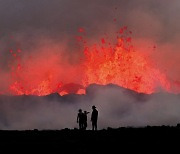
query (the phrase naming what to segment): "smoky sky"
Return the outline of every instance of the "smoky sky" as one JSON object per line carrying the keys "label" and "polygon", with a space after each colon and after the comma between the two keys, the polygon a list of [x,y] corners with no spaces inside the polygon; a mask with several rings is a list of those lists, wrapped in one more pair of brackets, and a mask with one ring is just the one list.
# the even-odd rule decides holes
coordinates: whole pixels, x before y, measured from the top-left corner
{"label": "smoky sky", "polygon": [[[180,0],[90,0],[9,0],[0,0],[0,70],[1,76],[0,81],[1,85],[0,89],[5,89],[6,85],[9,81],[10,66],[13,60],[8,50],[16,50],[19,48],[23,51],[22,60],[26,62],[31,53],[33,58],[28,64],[32,62],[33,66],[39,65],[38,61],[41,61],[43,66],[51,55],[58,52],[64,54],[63,60],[66,60],[73,66],[78,63],[81,56],[80,51],[81,47],[76,47],[76,36],[79,35],[78,29],[81,27],[85,29],[86,35],[92,42],[96,42],[100,38],[104,37],[105,32],[112,38],[114,33],[122,26],[126,26],[132,31],[132,35],[134,46],[140,51],[147,53],[149,46],[156,46],[156,49],[150,57],[161,71],[166,73],[167,77],[174,82],[180,82],[180,67],[179,63],[180,55],[180,47],[179,43],[180,39]],[[124,126],[163,125],[175,125],[180,119],[179,109],[180,107],[178,95],[171,95],[164,93],[153,95],[147,100],[141,102],[133,97],[113,88],[108,88],[104,91],[98,91],[92,99],[88,100],[79,100],[79,104],[73,104],[73,101],[67,101],[64,103],[52,100],[41,99],[36,105],[32,99],[22,100],[14,104],[9,99],[1,99],[0,112],[0,129],[57,129],[67,127],[77,127],[76,118],[78,109],[91,110],[91,105],[96,105],[100,113],[99,128]],[[57,65],[63,58],[55,58]],[[48,54],[44,54],[44,49],[47,49]],[[58,76],[64,76],[63,73]],[[77,81],[81,77],[77,77]]]}
{"label": "smoky sky", "polygon": [[108,29],[108,27],[112,22],[115,17],[117,20],[116,26],[129,26],[138,37],[157,37],[157,41],[167,41],[175,39],[179,34],[179,14],[180,2],[177,0],[172,1],[168,0],[160,1],[162,0],[114,0],[110,1],[106,0],[98,0],[94,1],[80,0],[75,1],[69,0],[34,0],[30,1],[14,0],[1,0],[0,10],[1,26],[0,30],[1,32],[1,36],[9,34],[24,34],[32,37],[40,35],[45,35],[56,38],[61,38],[65,35],[74,35],[79,27],[84,27],[91,35],[96,35],[105,29]]}
{"label": "smoky sky", "polygon": [[[21,48],[25,54],[34,52],[38,53],[37,49],[41,48],[43,41],[47,44],[46,40],[51,41],[49,44],[63,44],[67,47],[65,51],[72,58],[76,54],[77,58],[74,60],[78,61],[79,48],[75,44],[75,36],[79,35],[78,28],[82,27],[84,28],[89,39],[90,39],[97,43],[98,37],[102,38],[104,33],[106,33],[110,36],[113,35],[112,32],[116,31],[123,26],[127,26],[133,33],[134,45],[138,48],[143,48],[143,51],[146,52],[146,47],[157,45],[157,54],[152,55],[153,59],[157,62],[158,67],[163,69],[167,68],[171,78],[175,77],[176,81],[180,76],[179,71],[175,76],[174,74],[180,69],[175,69],[173,66],[177,65],[179,57],[180,23],[178,19],[180,18],[180,2],[177,0],[130,0],[95,0],[91,1],[85,0],[79,0],[75,1],[69,0],[33,0],[29,1],[15,0],[0,0],[0,17],[1,21],[0,30],[0,40],[1,64],[2,68],[6,67],[7,63],[10,59],[6,52],[10,49]],[[167,58],[175,60],[170,62],[171,66],[167,66]],[[115,18],[117,22],[113,22]],[[146,43],[146,46],[141,45]]]}

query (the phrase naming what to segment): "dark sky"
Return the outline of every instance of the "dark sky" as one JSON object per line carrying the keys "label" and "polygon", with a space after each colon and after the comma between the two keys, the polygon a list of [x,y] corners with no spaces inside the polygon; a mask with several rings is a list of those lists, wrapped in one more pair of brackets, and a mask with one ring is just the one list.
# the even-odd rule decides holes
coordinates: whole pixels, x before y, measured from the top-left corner
{"label": "dark sky", "polygon": [[[15,0],[1,0],[0,11],[1,25],[0,30],[1,34],[7,35],[9,33],[25,33],[25,35],[47,35],[53,37],[62,37],[62,34],[67,35],[74,34],[79,27],[84,27],[91,33],[95,34],[112,24],[113,18],[117,18],[116,26],[122,25],[126,25],[130,27],[134,31],[136,35],[150,37],[150,36],[159,37],[159,42],[168,39],[172,40],[179,31],[180,24],[178,19],[180,15],[179,12],[180,6],[180,2],[177,0],[170,1],[172,0],[126,0],[95,0],[91,1],[85,0],[79,0],[75,1],[69,0],[33,0],[29,1]],[[163,37],[168,37],[166,39]]]}

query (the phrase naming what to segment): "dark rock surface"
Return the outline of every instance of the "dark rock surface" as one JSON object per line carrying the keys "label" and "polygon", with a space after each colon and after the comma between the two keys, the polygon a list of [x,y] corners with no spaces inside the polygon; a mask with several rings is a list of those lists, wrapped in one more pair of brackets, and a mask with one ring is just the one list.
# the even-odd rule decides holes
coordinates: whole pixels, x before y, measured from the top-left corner
{"label": "dark rock surface", "polygon": [[149,126],[142,128],[119,128],[115,129],[111,128],[95,131],[88,130],[84,131],[81,131],[77,129],[73,129],[53,130],[37,130],[15,131],[0,131],[0,150],[6,153],[10,152],[27,153],[60,153],[97,153],[162,153],[166,152],[173,153],[178,149],[179,145],[180,133],[180,129],[177,124],[177,127],[164,126],[154,127]]}

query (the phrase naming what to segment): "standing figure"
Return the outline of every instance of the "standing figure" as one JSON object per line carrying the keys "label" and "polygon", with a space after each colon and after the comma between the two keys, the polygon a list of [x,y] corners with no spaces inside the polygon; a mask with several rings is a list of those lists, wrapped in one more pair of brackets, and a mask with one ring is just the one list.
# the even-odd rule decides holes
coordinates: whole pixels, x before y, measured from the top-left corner
{"label": "standing figure", "polygon": [[79,128],[80,130],[83,129],[83,121],[84,115],[81,109],[79,109],[79,112],[77,116],[77,123],[79,123]]}
{"label": "standing figure", "polygon": [[87,127],[87,114],[90,112],[84,111],[83,115],[84,113],[83,117],[84,115],[83,121],[83,125],[85,131]]}
{"label": "standing figure", "polygon": [[91,115],[92,129],[93,130],[97,130],[97,124],[98,116],[98,112],[95,106],[92,106],[92,110],[93,110]]}

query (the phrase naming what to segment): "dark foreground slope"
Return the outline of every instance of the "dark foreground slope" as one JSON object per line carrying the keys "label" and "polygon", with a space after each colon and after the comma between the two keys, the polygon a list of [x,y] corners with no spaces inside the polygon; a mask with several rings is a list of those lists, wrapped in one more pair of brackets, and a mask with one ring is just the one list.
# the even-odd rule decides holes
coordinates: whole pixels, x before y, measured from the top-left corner
{"label": "dark foreground slope", "polygon": [[0,151],[6,153],[10,151],[21,153],[44,153],[44,152],[53,154],[54,153],[130,153],[153,153],[160,152],[160,153],[169,151],[170,153],[174,153],[175,150],[178,150],[180,142],[180,128],[176,127],[170,127],[164,126],[162,127],[156,127],[134,128],[125,128],[113,129],[109,128],[106,130],[93,131],[89,130],[85,131],[73,130],[66,129],[62,130],[48,130],[40,131],[36,130],[22,131],[0,131]]}

